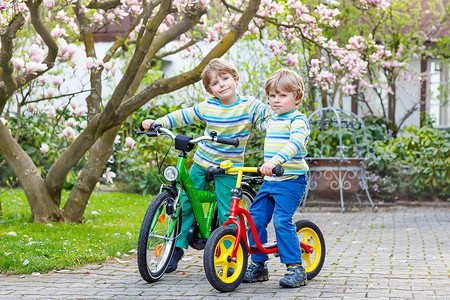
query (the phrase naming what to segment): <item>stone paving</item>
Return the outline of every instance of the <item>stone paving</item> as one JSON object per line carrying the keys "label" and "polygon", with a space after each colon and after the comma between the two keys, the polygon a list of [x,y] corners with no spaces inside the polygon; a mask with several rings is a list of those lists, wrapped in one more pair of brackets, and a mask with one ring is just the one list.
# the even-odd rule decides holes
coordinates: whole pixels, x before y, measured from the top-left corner
{"label": "stone paving", "polygon": [[305,287],[292,289],[281,288],[278,283],[285,271],[278,258],[272,257],[269,262],[270,281],[250,284],[241,284],[235,291],[228,293],[221,293],[212,288],[205,277],[202,262],[202,251],[191,250],[187,251],[176,272],[164,276],[159,282],[150,284],[141,279],[134,257],[100,265],[90,265],[74,271],[54,272],[37,276],[30,275],[20,276],[0,276],[0,299],[172,299],[176,298],[195,299],[215,299],[221,297],[231,297],[231,299],[296,299],[309,298],[354,299],[372,298],[387,299],[450,299],[450,207],[395,207],[381,208],[376,214],[370,210],[342,213],[338,212],[308,211],[296,214],[293,219],[308,219],[316,223],[324,233],[327,249],[326,261],[320,274]]}

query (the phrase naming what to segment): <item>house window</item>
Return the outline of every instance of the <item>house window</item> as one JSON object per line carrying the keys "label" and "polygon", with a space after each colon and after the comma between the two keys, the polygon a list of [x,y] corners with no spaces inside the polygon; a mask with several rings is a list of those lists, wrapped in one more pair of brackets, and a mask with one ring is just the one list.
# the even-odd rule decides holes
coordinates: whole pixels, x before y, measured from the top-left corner
{"label": "house window", "polygon": [[444,127],[450,127],[449,118],[450,112],[449,97],[450,87],[449,82],[450,68],[450,64],[448,63],[436,61],[430,61],[430,74],[431,72],[429,87],[429,114],[436,120],[435,126],[440,128]]}

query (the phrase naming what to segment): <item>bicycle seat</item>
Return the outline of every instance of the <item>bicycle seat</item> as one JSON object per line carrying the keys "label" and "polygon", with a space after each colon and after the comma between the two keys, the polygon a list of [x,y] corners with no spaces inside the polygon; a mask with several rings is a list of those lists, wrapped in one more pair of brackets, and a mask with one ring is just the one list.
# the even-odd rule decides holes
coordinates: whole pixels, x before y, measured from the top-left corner
{"label": "bicycle seat", "polygon": [[[266,249],[268,250],[271,249],[276,248],[277,246],[276,240],[275,242],[269,242],[261,245]],[[255,244],[254,246],[250,246],[250,249],[253,251],[259,251],[258,247]]]}

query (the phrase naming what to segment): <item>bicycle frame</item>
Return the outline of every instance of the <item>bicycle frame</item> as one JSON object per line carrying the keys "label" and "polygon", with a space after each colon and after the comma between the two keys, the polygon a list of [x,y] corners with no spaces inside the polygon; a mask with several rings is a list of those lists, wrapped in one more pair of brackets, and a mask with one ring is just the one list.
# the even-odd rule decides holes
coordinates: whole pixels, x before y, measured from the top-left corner
{"label": "bicycle frame", "polygon": [[[191,203],[194,215],[199,227],[200,232],[203,237],[207,239],[210,234],[209,229],[211,225],[215,207],[217,203],[215,194],[207,191],[203,191],[197,190],[190,175],[185,166],[186,160],[185,153],[182,152],[179,157],[177,164],[177,168],[179,171],[179,175],[178,180],[181,185],[184,189]],[[207,214],[205,219],[202,203],[210,203],[209,205]]]}
{"label": "bicycle frame", "polygon": [[[240,206],[240,202],[242,195],[240,188],[241,188],[242,177],[244,172],[258,172],[258,168],[254,167],[232,167],[227,169],[227,173],[237,173],[237,179],[236,188],[232,190],[232,201],[230,211],[229,220],[225,222],[222,226],[235,225],[237,229],[237,233],[235,243],[233,247],[232,255],[231,259],[235,261],[240,239],[243,238],[247,248],[248,253],[252,254],[256,254],[261,252],[267,254],[278,252],[278,248],[276,247],[265,248],[261,243],[252,218],[249,212],[241,207]],[[248,241],[245,219],[247,219],[249,227],[252,233],[258,250],[253,250],[250,246]],[[310,246],[300,241],[300,248],[309,253],[313,253],[313,247]],[[237,220],[239,217],[239,223]]]}

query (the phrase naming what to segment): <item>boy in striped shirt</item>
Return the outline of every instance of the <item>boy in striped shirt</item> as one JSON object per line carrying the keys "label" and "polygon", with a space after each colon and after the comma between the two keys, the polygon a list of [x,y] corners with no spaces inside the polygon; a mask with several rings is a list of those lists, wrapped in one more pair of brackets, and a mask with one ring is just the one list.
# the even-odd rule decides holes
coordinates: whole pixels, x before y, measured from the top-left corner
{"label": "boy in striped shirt", "polygon": [[[250,209],[250,213],[255,224],[261,244],[267,243],[267,227],[273,216],[273,220],[281,263],[288,265],[285,277],[280,280],[280,285],[284,287],[298,287],[307,284],[306,272],[302,266],[302,255],[295,225],[292,218],[300,202],[306,187],[308,167],[304,159],[307,153],[306,146],[310,131],[307,117],[298,111],[298,107],[304,96],[304,85],[300,76],[296,73],[287,69],[279,69],[267,80],[265,88],[271,107],[275,113],[272,117],[261,123],[261,129],[266,129],[266,135],[264,149],[264,163],[261,167],[261,174],[266,175],[264,181]],[[269,276],[267,265],[268,255],[263,253],[251,255],[251,261],[244,278],[244,282],[252,282],[268,280]],[[282,177],[272,177],[272,170],[278,164],[283,166],[285,171]],[[249,229],[248,234],[250,245],[256,245],[253,236]]]}
{"label": "boy in striped shirt", "polygon": [[[243,166],[245,149],[252,129],[266,119],[273,113],[269,106],[252,97],[242,96],[236,93],[237,86],[239,81],[239,74],[234,66],[222,59],[213,59],[204,69],[201,76],[205,88],[213,97],[186,109],[180,109],[156,120],[146,120],[142,122],[143,128],[147,130],[155,122],[166,128],[184,126],[198,122],[206,122],[205,135],[209,135],[211,131],[216,131],[218,137],[239,138],[239,147],[228,145],[211,143],[203,141],[199,143],[194,156],[194,162],[189,173],[197,189],[207,191],[208,183],[206,179],[206,169],[210,166],[218,166],[223,160],[231,160],[235,166]],[[228,219],[231,202],[231,190],[236,184],[236,175],[214,175],[214,181],[218,207],[219,225],[223,224]],[[176,248],[172,260],[167,268],[166,274],[175,271],[181,258],[184,254],[183,248],[187,249],[189,245],[187,238],[189,230],[194,220],[192,208],[188,198],[184,196],[182,200],[182,219],[181,232],[177,239]]]}

